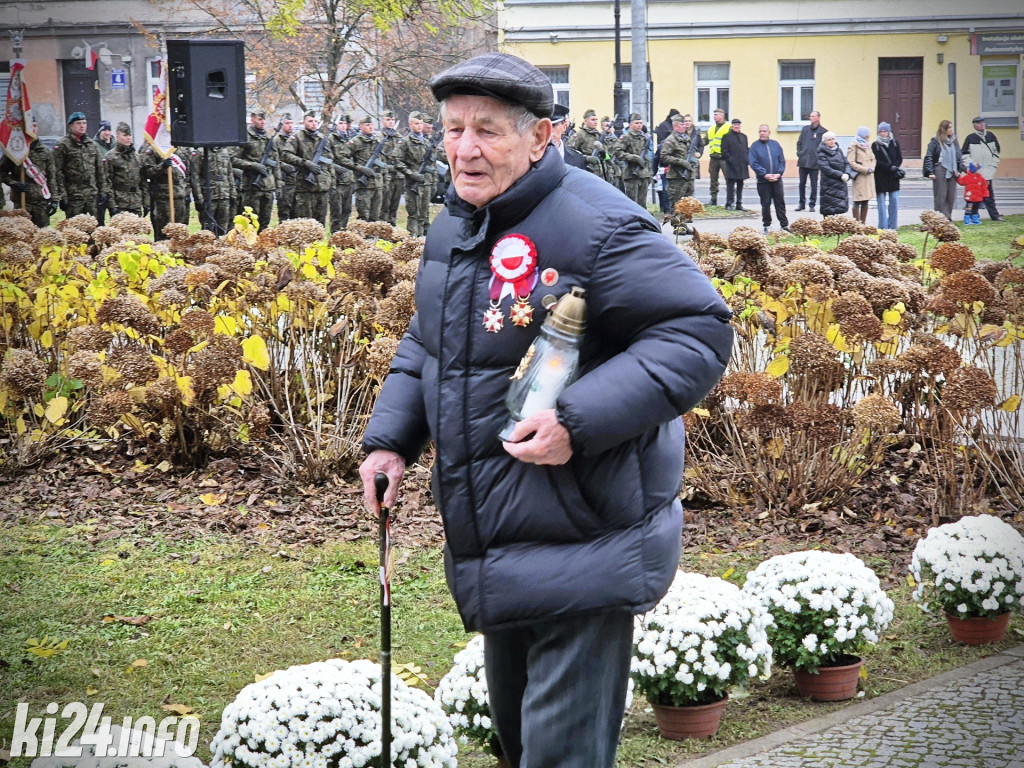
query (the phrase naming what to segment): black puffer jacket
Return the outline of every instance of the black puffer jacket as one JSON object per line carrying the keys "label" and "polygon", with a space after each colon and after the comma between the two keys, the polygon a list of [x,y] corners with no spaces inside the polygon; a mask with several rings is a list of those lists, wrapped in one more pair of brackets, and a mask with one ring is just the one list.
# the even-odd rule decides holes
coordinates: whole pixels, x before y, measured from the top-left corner
{"label": "black puffer jacket", "polygon": [[875,188],[877,193],[900,191],[900,180],[894,174],[894,169],[902,166],[903,158],[901,148],[896,140],[892,139],[887,146],[878,141],[873,142],[871,146],[876,159],[875,180]]}
{"label": "black puffer jacket", "polygon": [[818,151],[818,164],[821,178],[820,185],[820,202],[819,211],[824,216],[842,214],[847,212],[849,208],[848,182],[841,178],[844,173],[849,173],[847,157],[837,143],[831,148],[822,141]]}
{"label": "black puffer jacket", "polygon": [[[429,436],[437,442],[432,489],[446,529],[446,570],[450,588],[467,629],[486,631],[573,614],[612,609],[645,612],[663,596],[678,566],[682,518],[678,494],[682,478],[684,434],[680,415],[696,405],[720,377],[731,352],[730,311],[698,268],[662,235],[651,216],[595,175],[566,166],[552,147],[542,158],[505,193],[478,210],[471,209],[451,191],[446,208],[431,226],[416,285],[417,314],[399,348],[364,437],[365,450],[390,449],[413,461]],[[575,284],[587,290],[588,326],[581,354],[581,376],[558,400],[559,419],[571,434],[574,454],[564,466],[541,466],[518,461],[505,451],[497,435],[507,418],[504,401],[513,371],[537,335],[545,314],[540,301],[547,294],[562,296]],[[489,259],[496,240],[515,232],[535,243],[539,269],[557,269],[558,281],[550,287],[538,282],[530,297],[535,321],[523,329],[508,322],[510,296],[500,302],[507,321],[500,333],[488,333],[483,325],[491,276]]]}

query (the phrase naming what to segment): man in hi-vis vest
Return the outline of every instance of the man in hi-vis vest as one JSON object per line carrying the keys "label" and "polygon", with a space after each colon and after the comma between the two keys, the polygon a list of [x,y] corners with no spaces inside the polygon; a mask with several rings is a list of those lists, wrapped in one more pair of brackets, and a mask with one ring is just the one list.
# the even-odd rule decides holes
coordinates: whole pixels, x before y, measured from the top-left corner
{"label": "man in hi-vis vest", "polygon": [[730,127],[725,120],[725,111],[721,108],[716,108],[713,113],[714,123],[708,128],[706,144],[709,148],[710,203],[710,205],[717,205],[720,171],[723,171],[721,152],[721,139],[730,131]]}

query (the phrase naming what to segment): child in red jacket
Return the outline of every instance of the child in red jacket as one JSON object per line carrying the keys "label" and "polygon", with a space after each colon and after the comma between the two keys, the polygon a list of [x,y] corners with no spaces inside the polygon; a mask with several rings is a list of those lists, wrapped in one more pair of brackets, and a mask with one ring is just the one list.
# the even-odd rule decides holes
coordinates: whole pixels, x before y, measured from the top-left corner
{"label": "child in red jacket", "polygon": [[981,204],[989,195],[987,181],[977,172],[980,167],[970,162],[967,172],[962,174],[957,180],[958,184],[964,186],[964,198],[966,202],[964,220],[964,225],[981,224],[978,211]]}

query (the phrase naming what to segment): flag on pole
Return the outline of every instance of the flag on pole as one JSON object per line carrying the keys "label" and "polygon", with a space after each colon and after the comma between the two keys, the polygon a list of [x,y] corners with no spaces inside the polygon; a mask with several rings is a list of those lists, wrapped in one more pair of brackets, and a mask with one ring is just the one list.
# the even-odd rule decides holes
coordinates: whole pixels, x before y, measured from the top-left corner
{"label": "flag on pole", "polygon": [[3,119],[0,123],[0,148],[17,165],[21,165],[29,153],[29,146],[36,136],[32,129],[33,122],[27,87],[23,78],[24,60],[17,59],[10,61],[10,79],[6,97]]}
{"label": "flag on pole", "polygon": [[87,41],[83,40],[85,47],[84,58],[87,70],[95,70],[98,57],[96,53]]}
{"label": "flag on pole", "polygon": [[157,58],[158,74],[157,85],[153,97],[153,104],[151,112],[147,119],[144,131],[146,141],[163,160],[173,154],[174,148],[171,142],[167,95],[167,79],[162,59]]}

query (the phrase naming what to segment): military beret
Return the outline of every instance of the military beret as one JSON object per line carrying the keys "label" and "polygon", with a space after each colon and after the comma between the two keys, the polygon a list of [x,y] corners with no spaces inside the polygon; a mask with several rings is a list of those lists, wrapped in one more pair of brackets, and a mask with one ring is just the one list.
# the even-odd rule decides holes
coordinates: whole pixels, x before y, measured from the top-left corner
{"label": "military beret", "polygon": [[130,126],[124,122],[120,122],[117,126],[117,132],[123,134],[127,135],[131,135],[132,131]]}
{"label": "military beret", "polygon": [[422,113],[422,117],[421,118],[425,123],[429,125],[433,125],[434,121],[434,116],[426,113]]}
{"label": "military beret", "polygon": [[306,118],[310,118],[310,117],[314,118],[318,117],[317,113],[313,110],[311,109],[304,112],[303,117]]}
{"label": "military beret", "polygon": [[394,118],[395,114],[393,110],[389,109],[382,110],[381,117],[384,118]]}
{"label": "military beret", "polygon": [[734,118],[731,120],[731,124],[735,125],[739,125],[743,123],[742,122],[739,118]]}
{"label": "military beret", "polygon": [[106,120],[100,120],[98,130],[100,131],[107,130],[111,130],[111,125],[110,121]]}
{"label": "military beret", "polygon": [[631,122],[643,119],[641,115],[638,113],[633,112],[635,113],[630,113],[629,118],[629,122]]}
{"label": "military beret", "polygon": [[596,117],[596,111],[592,109],[589,109],[585,111],[583,115],[583,119],[586,119],[592,117]]}
{"label": "military beret", "polygon": [[409,121],[416,120],[422,120],[422,114],[418,111],[412,111],[409,115]]}
{"label": "military beret", "polygon": [[559,103],[555,103],[552,108],[550,118],[553,124],[559,124],[563,122],[567,119],[569,112],[569,108]]}
{"label": "military beret", "polygon": [[360,118],[359,123],[360,125],[365,124],[373,124],[373,119],[369,115],[365,115]]}
{"label": "military beret", "polygon": [[254,108],[250,110],[250,116],[266,117],[266,111],[261,108]]}
{"label": "military beret", "polygon": [[67,125],[80,120],[87,120],[86,114],[80,111],[76,111],[71,114],[67,119]]}
{"label": "military beret", "polygon": [[551,115],[554,98],[550,81],[539,69],[522,59],[507,53],[486,53],[460,63],[433,77],[429,85],[434,96],[439,102],[454,94],[481,95],[520,105],[536,116],[544,118]]}
{"label": "military beret", "polygon": [[281,116],[281,120],[292,120],[293,118],[291,112],[284,112]]}
{"label": "military beret", "polygon": [[682,115],[677,113],[673,115],[669,120],[673,123],[682,123],[686,119]]}
{"label": "military beret", "polygon": [[977,123],[981,123],[985,122],[985,118],[981,116],[977,116],[973,118],[972,123],[976,124]]}

